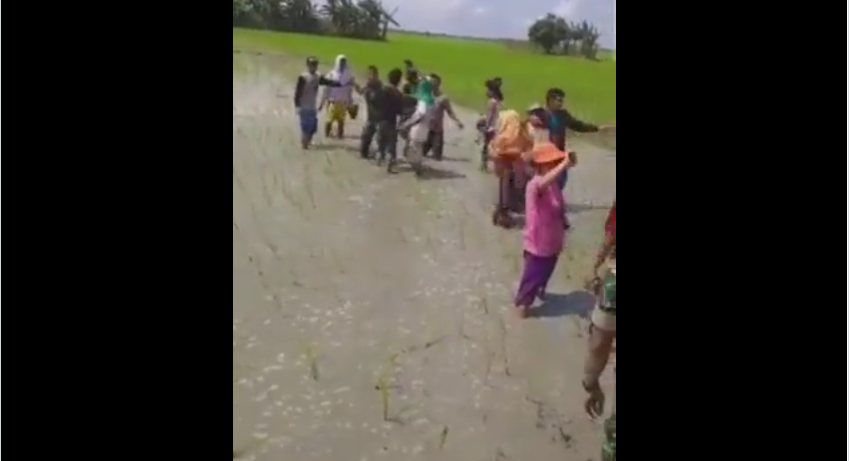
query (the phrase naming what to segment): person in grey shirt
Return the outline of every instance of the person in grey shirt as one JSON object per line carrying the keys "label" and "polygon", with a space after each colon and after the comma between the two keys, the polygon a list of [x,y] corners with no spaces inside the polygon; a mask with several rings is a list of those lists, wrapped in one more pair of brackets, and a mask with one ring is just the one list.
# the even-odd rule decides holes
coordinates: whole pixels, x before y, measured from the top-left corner
{"label": "person in grey shirt", "polygon": [[309,57],[306,61],[306,70],[300,74],[297,80],[295,91],[294,101],[295,107],[299,120],[301,132],[301,144],[303,149],[309,149],[318,126],[318,104],[319,86],[340,87],[340,83],[326,78],[317,72],[318,68],[318,60],[314,57]]}
{"label": "person in grey shirt", "polygon": [[436,105],[434,111],[433,117],[430,122],[430,128],[428,134],[428,138],[424,148],[424,154],[426,157],[430,153],[434,160],[441,161],[443,157],[444,145],[444,120],[446,114],[453,120],[459,129],[463,129],[463,124],[457,117],[454,112],[449,97],[442,92],[442,81],[440,76],[436,74],[431,74],[429,78],[432,83],[434,94],[436,97]]}

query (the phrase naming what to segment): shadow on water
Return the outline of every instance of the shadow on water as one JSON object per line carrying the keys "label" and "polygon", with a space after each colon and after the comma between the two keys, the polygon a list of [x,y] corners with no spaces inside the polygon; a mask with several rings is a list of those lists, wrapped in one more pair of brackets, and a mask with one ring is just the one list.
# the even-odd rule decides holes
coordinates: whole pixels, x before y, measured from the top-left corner
{"label": "shadow on water", "polygon": [[435,180],[456,179],[467,178],[464,174],[444,169],[437,168],[433,166],[429,165],[424,165],[422,168],[422,175],[419,179],[426,180]]}
{"label": "shadow on water", "polygon": [[443,156],[440,160],[434,160],[435,161],[455,162],[468,163],[472,161],[469,158],[463,157],[461,157]]}
{"label": "shadow on water", "polygon": [[321,144],[312,144],[308,150],[313,151],[327,151],[338,150],[341,146],[337,145],[321,143]]}
{"label": "shadow on water", "polygon": [[572,316],[587,317],[592,310],[595,304],[595,297],[591,294],[583,290],[579,290],[566,294],[546,293],[544,301],[539,307],[535,308],[530,311],[531,317],[540,318],[548,318],[568,316]]}
{"label": "shadow on water", "polygon": [[608,210],[613,204],[592,204],[572,203],[568,203],[566,207],[569,214],[577,214],[588,211],[601,210]]}

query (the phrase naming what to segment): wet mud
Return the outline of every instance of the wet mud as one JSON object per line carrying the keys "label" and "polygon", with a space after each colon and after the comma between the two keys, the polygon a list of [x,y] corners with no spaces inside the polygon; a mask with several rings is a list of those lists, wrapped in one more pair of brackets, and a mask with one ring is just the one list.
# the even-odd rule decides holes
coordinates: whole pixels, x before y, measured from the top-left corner
{"label": "wet mud", "polygon": [[[447,129],[446,161],[428,163],[435,173],[420,181],[405,169],[392,176],[356,154],[357,139],[318,140],[319,146],[309,151],[300,150],[292,97],[292,65],[276,60],[234,55],[233,104],[233,454],[244,460],[349,461],[383,460],[533,461],[598,459],[601,427],[583,414],[580,381],[590,298],[580,289],[600,242],[603,220],[615,194],[615,154],[587,145],[578,146],[580,163],[571,176],[567,196],[573,228],[540,317],[518,322],[510,310],[521,262],[521,231],[506,231],[489,225],[495,179],[477,170],[473,111],[460,111],[467,130]],[[348,134],[359,133],[360,121],[349,123]],[[603,381],[609,390],[612,370]]]}

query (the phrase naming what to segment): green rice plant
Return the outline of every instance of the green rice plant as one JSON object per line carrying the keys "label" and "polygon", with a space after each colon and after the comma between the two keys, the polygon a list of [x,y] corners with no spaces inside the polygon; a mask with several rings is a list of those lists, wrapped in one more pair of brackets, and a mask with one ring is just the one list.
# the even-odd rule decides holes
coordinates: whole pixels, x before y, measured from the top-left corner
{"label": "green rice plant", "polygon": [[506,342],[507,332],[506,325],[502,316],[498,315],[498,323],[500,335],[500,346],[503,362],[505,375],[512,376],[510,368],[507,347]]}
{"label": "green rice plant", "polygon": [[440,433],[439,440],[439,450],[442,450],[446,444],[449,431],[449,427],[447,425],[442,427],[442,429]]}
{"label": "green rice plant", "polygon": [[390,393],[393,385],[391,375],[390,377],[391,370],[385,369],[379,374],[376,388],[380,393],[381,399],[382,417],[383,421],[390,421]]}
{"label": "green rice plant", "polygon": [[[616,62],[611,60],[597,62],[571,56],[547,56],[507,47],[503,43],[397,33],[390,33],[387,42],[374,42],[333,37],[239,29],[233,28],[233,49],[266,51],[297,58],[314,55],[319,58],[322,70],[327,71],[337,54],[344,53],[357,73],[364,72],[367,65],[377,65],[382,75],[395,66],[401,68],[404,59],[412,59],[418,68],[426,72],[438,72],[443,78],[446,90],[459,105],[475,110],[483,110],[485,103],[484,81],[495,76],[503,77],[507,103],[515,109],[524,110],[533,103],[541,103],[546,90],[551,87],[559,87],[566,91],[569,108],[576,116],[598,123],[616,123]],[[302,61],[295,58],[289,66],[293,74],[301,69]]]}
{"label": "green rice plant", "polygon": [[314,381],[319,381],[320,377],[318,361],[319,357],[316,348],[314,344],[308,344],[305,349],[304,356],[307,361],[307,363],[309,370],[309,374],[310,378]]}

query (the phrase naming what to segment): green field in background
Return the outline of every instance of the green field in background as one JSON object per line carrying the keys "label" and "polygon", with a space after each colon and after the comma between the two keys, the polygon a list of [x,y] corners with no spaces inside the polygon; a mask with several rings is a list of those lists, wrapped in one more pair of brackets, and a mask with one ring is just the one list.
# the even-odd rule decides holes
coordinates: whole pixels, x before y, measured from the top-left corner
{"label": "green field in background", "polygon": [[616,123],[616,62],[611,60],[591,61],[575,57],[547,56],[509,48],[498,42],[493,42],[397,33],[390,34],[388,42],[363,41],[334,37],[296,34],[240,29],[233,28],[233,50],[275,52],[300,58],[310,55],[317,56],[321,62],[320,70],[329,71],[336,55],[345,53],[356,72],[361,75],[367,65],[376,65],[383,77],[393,67],[403,68],[403,59],[411,59],[420,70],[439,73],[444,79],[445,89],[457,103],[473,110],[482,111],[485,105],[484,80],[498,76],[504,80],[505,101],[510,108],[523,109],[534,103],[541,103],[546,89],[557,86],[566,90],[568,107],[575,115],[595,123]]}

